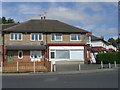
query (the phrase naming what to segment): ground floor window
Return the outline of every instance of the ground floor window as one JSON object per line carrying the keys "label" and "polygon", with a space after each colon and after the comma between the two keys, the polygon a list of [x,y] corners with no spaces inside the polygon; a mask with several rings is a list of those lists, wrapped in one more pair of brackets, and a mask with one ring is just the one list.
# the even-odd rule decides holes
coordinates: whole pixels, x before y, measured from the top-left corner
{"label": "ground floor window", "polygon": [[62,60],[84,60],[84,50],[76,50],[78,49],[74,50],[52,50],[54,49],[50,50],[50,57],[51,59]]}
{"label": "ground floor window", "polygon": [[84,54],[83,50],[70,50],[70,59],[73,60],[84,60]]}
{"label": "ground floor window", "polygon": [[70,59],[69,50],[56,50],[56,59]]}
{"label": "ground floor window", "polygon": [[42,52],[40,51],[30,51],[30,55],[31,61],[40,61],[42,56]]}
{"label": "ground floor window", "polygon": [[23,57],[23,51],[18,51],[18,59],[22,59]]}

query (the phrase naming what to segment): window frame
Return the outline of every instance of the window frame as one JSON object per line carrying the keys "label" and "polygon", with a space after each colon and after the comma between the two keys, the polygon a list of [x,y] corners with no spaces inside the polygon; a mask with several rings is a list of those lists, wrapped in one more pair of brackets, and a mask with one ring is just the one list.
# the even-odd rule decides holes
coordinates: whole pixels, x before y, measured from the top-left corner
{"label": "window frame", "polygon": [[[50,50],[50,59],[56,59],[56,50]],[[51,58],[51,52],[54,52],[54,58]]]}
{"label": "window frame", "polygon": [[[23,51],[21,50],[22,51],[18,51],[18,59],[23,59]],[[22,57],[19,57],[19,53],[21,52],[22,53]]]}
{"label": "window frame", "polygon": [[[51,36],[51,41],[63,41],[63,37],[61,33],[52,33]],[[61,36],[61,40],[57,40],[56,38],[56,34],[60,34]],[[54,35],[55,40],[52,40],[52,35]]]}
{"label": "window frame", "polygon": [[39,50],[35,51],[30,51],[30,59],[34,58],[32,57],[32,53],[39,52],[41,56],[40,55],[40,59],[43,55],[42,56],[42,51],[37,51]]}
{"label": "window frame", "polygon": [[[70,34],[70,42],[71,41],[82,41],[81,36],[81,34]],[[77,35],[77,40],[72,40],[72,36],[71,35]],[[78,35],[80,35],[80,40],[78,40]]]}
{"label": "window frame", "polygon": [[[43,41],[43,33],[36,33],[31,33],[30,36],[30,41],[38,41]],[[37,38],[38,40],[35,40],[35,38],[36,34],[37,34],[38,37]],[[34,35],[34,40],[32,40],[32,34]],[[39,37],[40,34],[41,34],[41,40],[39,40]]]}
{"label": "window frame", "polygon": [[[10,40],[13,41],[22,41],[23,40],[22,35],[22,33],[14,33],[10,33]],[[13,39],[11,39],[11,34],[13,34]],[[21,39],[19,39],[19,34],[21,35]],[[15,35],[17,35],[17,39],[15,39]]]}

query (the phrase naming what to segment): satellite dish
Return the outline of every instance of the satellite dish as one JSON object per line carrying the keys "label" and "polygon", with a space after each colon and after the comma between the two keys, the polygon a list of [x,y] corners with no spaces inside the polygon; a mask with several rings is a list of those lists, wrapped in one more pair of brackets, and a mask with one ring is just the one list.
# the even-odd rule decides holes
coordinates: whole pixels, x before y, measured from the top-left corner
{"label": "satellite dish", "polygon": [[42,41],[41,40],[40,45],[44,45],[44,41]]}

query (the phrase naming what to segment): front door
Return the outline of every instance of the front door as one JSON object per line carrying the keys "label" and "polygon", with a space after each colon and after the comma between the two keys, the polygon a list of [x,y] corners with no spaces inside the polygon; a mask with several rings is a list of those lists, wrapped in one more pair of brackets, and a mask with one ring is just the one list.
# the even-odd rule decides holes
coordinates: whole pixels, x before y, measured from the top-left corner
{"label": "front door", "polygon": [[30,52],[31,60],[32,61],[40,61],[42,57],[42,55],[41,51],[32,51]]}
{"label": "front door", "polygon": [[14,55],[12,51],[8,51],[8,62],[13,62],[13,57]]}

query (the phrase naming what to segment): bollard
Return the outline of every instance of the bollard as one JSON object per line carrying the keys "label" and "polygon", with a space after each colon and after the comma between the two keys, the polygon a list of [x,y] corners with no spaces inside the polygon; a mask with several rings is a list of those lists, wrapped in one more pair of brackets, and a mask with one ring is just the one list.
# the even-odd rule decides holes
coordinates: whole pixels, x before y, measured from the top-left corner
{"label": "bollard", "polygon": [[53,72],[53,64],[51,60],[51,72]]}
{"label": "bollard", "polygon": [[117,61],[114,61],[115,69],[117,67],[116,62]]}
{"label": "bollard", "polygon": [[34,74],[35,72],[35,59],[34,61]]}
{"label": "bollard", "polygon": [[19,69],[18,64],[18,60],[17,63],[17,72],[19,71],[18,67]]}
{"label": "bollard", "polygon": [[110,64],[109,62],[108,67],[111,68],[111,63]]}
{"label": "bollard", "polygon": [[81,69],[81,65],[79,63],[79,72]]}
{"label": "bollard", "polygon": [[56,64],[53,65],[54,72],[56,72]]}
{"label": "bollard", "polygon": [[103,62],[101,60],[101,69],[103,69]]}

